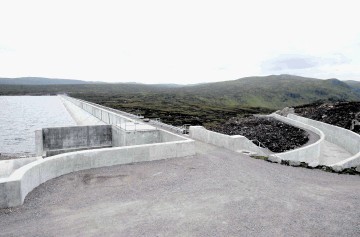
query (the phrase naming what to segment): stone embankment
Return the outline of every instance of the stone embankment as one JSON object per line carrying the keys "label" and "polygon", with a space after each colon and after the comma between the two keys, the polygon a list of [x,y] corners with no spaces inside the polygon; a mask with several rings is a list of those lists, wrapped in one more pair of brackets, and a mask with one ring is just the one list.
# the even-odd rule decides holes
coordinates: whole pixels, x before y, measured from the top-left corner
{"label": "stone embankment", "polygon": [[348,129],[356,133],[360,134],[360,102],[337,102],[335,103],[315,103],[302,106],[295,107],[295,111],[298,115],[318,121],[326,123],[347,129]]}
{"label": "stone embankment", "polygon": [[302,129],[288,124],[270,117],[260,117],[250,116],[252,117],[240,118],[233,118],[229,120],[224,124],[213,128],[214,131],[228,135],[241,135],[246,137],[251,140],[253,140],[256,145],[256,141],[258,141],[271,151],[274,152],[282,152],[290,150],[295,149],[304,145],[309,141],[308,133]]}

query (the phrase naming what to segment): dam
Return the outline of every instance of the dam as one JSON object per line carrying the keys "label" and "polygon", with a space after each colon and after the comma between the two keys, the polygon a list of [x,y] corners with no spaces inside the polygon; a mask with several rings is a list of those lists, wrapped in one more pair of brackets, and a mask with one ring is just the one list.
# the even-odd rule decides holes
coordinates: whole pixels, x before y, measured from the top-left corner
{"label": "dam", "polygon": [[209,131],[200,126],[190,126],[188,135],[183,134],[183,129],[153,121],[143,122],[141,117],[112,109],[82,100],[63,95],[58,97],[65,109],[78,126],[52,127],[46,127],[35,131],[35,147],[36,157],[4,161],[0,161],[0,207],[8,207],[21,205],[29,192],[42,183],[53,178],[76,171],[107,166],[182,157],[192,156],[196,154],[195,141],[210,144],[243,154],[267,157],[266,160],[277,163],[284,163],[296,166],[304,165],[311,168],[322,167],[327,167],[335,172],[351,169],[358,171],[360,167],[360,136],[348,130],[308,119],[292,114],[284,116],[275,113],[268,116],[292,125],[312,132],[318,135],[318,140],[307,146],[281,153],[269,154],[267,149],[256,145],[246,137],[238,135],[230,136]]}
{"label": "dam", "polygon": [[[70,235],[75,231],[87,235],[113,234],[129,236],[166,234],[175,235],[186,232],[190,235],[203,235],[210,233],[221,235],[232,233],[244,225],[248,235],[254,234],[252,226],[260,226],[264,235],[270,231],[279,234],[305,232],[309,235],[337,233],[352,235],[357,228],[358,212],[356,208],[360,191],[360,178],[356,175],[340,175],[315,169],[306,169],[276,164],[285,162],[294,166],[301,164],[321,165],[324,152],[327,146],[324,142],[341,145],[343,133],[347,137],[349,144],[347,156],[327,166],[338,172],[351,168],[358,168],[357,136],[306,119],[292,114],[281,116],[277,114],[268,115],[291,124],[310,130],[319,135],[319,140],[302,148],[270,155],[265,150],[243,136],[230,136],[209,131],[199,126],[190,126],[188,135],[182,133],[181,129],[161,124],[155,121],[143,122],[141,118],[81,100],[60,95],[61,102],[78,126],[46,127],[37,130],[35,136],[37,157],[30,160],[20,159],[10,161],[5,165],[3,160],[0,181],[0,235],[49,235],[55,231],[60,235]],[[272,163],[252,158],[248,155],[267,156]],[[283,229],[284,220],[289,222]]]}
{"label": "dam", "polygon": [[30,156],[35,156],[35,140],[34,131],[43,127],[66,126],[74,126],[78,125],[71,115],[67,111],[64,105],[61,101],[60,97],[56,96],[0,96],[0,106],[1,110],[0,115],[0,127],[1,131],[0,136],[0,152],[2,156],[6,155],[11,157]]}

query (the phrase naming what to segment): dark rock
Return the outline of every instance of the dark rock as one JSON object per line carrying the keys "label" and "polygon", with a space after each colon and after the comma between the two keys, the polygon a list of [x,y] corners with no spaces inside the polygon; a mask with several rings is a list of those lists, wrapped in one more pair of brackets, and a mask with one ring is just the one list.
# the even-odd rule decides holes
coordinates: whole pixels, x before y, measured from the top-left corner
{"label": "dark rock", "polygon": [[[355,120],[357,115],[360,111],[360,102],[337,102],[333,103],[315,103],[302,106],[295,107],[295,112],[300,115],[308,118],[323,122],[337,126],[347,129],[351,128],[352,121]],[[360,134],[360,126],[356,125],[352,131]]]}
{"label": "dark rock", "polygon": [[282,152],[294,149],[303,145],[308,141],[308,134],[303,130],[284,123],[272,118],[260,117],[248,117],[244,118],[232,118],[225,123],[212,128],[212,130],[218,132],[229,135],[242,135],[246,137],[251,140],[254,140],[254,144],[258,145],[258,141],[264,146],[270,150],[274,152]]}

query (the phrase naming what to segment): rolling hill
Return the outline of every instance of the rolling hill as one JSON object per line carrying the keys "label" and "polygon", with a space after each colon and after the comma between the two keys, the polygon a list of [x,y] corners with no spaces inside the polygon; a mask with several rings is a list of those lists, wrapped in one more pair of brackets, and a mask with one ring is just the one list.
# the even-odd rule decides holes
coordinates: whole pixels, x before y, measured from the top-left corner
{"label": "rolling hill", "polygon": [[89,82],[80,80],[64,79],[57,79],[38,77],[21,77],[19,78],[0,78],[0,84],[15,85],[50,85],[79,84],[93,84],[93,82]]}
{"label": "rolling hill", "polygon": [[358,84],[360,89],[360,84],[352,83],[348,84],[337,79],[319,80],[321,79],[308,78],[290,75],[272,75],[263,77],[252,77],[242,78],[237,80],[205,84],[183,88],[182,91],[189,94],[196,95],[196,97],[201,98],[205,101],[210,101],[214,104],[222,104],[230,106],[264,107],[277,109],[287,106],[292,106],[309,103],[320,100],[339,100],[356,101],[360,100],[360,92],[355,89]]}
{"label": "rolling hill", "polygon": [[18,85],[0,85],[0,95],[38,95],[64,93],[103,105],[152,118],[161,118],[164,122],[175,125],[187,124],[212,126],[218,123],[222,123],[235,116],[242,116],[255,113],[267,113],[288,106],[294,106],[312,103],[318,101],[360,101],[359,83],[332,79],[324,80],[288,75],[273,75],[262,77],[247,77],[236,80],[213,83],[206,83],[194,85],[182,85],[162,84],[152,85],[137,83],[93,84],[89,83],[85,84]]}
{"label": "rolling hill", "polygon": [[360,81],[356,81],[350,80],[349,81],[345,81],[345,83],[351,87],[356,93],[360,93]]}

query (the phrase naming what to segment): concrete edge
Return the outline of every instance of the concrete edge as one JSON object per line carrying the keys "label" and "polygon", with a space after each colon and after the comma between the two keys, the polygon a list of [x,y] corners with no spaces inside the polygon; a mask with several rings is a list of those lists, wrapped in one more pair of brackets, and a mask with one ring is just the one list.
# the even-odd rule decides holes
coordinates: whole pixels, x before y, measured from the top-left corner
{"label": "concrete edge", "polygon": [[255,153],[261,155],[266,155],[266,152],[261,148],[257,146],[250,140],[244,136],[240,135],[228,135],[208,130],[202,126],[190,126],[189,131],[189,137],[207,143],[209,143],[216,146],[221,147],[237,152],[243,151],[247,151]]}
{"label": "concrete edge", "polygon": [[[339,172],[343,170],[348,169],[355,167],[360,166],[360,150],[359,152],[348,158],[344,160],[331,165],[329,167]],[[319,121],[314,120],[297,115],[293,114],[289,114],[288,116],[290,117],[303,119],[310,120],[310,121],[318,123],[323,126],[331,127],[339,131],[346,133],[350,133],[354,136],[358,138],[360,141],[360,135],[344,128],[329,124]],[[348,149],[343,148],[346,150]]]}
{"label": "concrete edge", "polygon": [[[296,127],[309,130],[315,133],[320,136],[320,139],[314,143],[307,146],[302,147],[292,150],[280,153],[276,153],[274,156],[280,157],[283,160],[306,162],[308,163],[317,162],[318,164],[322,145],[322,144],[325,140],[325,134],[319,129],[301,122],[300,122],[274,113],[268,116]],[[312,152],[312,150],[316,150],[316,153]]]}
{"label": "concrete edge", "polygon": [[93,104],[91,104],[83,100],[67,96],[62,95],[58,95],[62,98],[71,102],[73,102],[70,100],[74,100],[92,107],[96,107],[94,108],[105,111],[110,114],[114,116],[117,116],[122,118],[131,122],[137,122],[136,120],[129,118],[120,114],[118,114],[100,107]]}
{"label": "concrete edge", "polygon": [[17,206],[22,204],[27,194],[31,192],[36,187],[49,180],[72,172],[89,169],[117,165],[157,160],[191,156],[195,155],[195,141],[191,139],[186,139],[188,140],[159,143],[121,147],[107,148],[81,151],[66,153],[35,161],[23,166],[16,170],[7,178],[0,179],[0,208]]}
{"label": "concrete edge", "polygon": [[360,151],[359,153],[349,158],[337,163],[330,165],[334,170],[338,171],[342,171],[342,170],[354,167],[356,167],[360,166]]}

